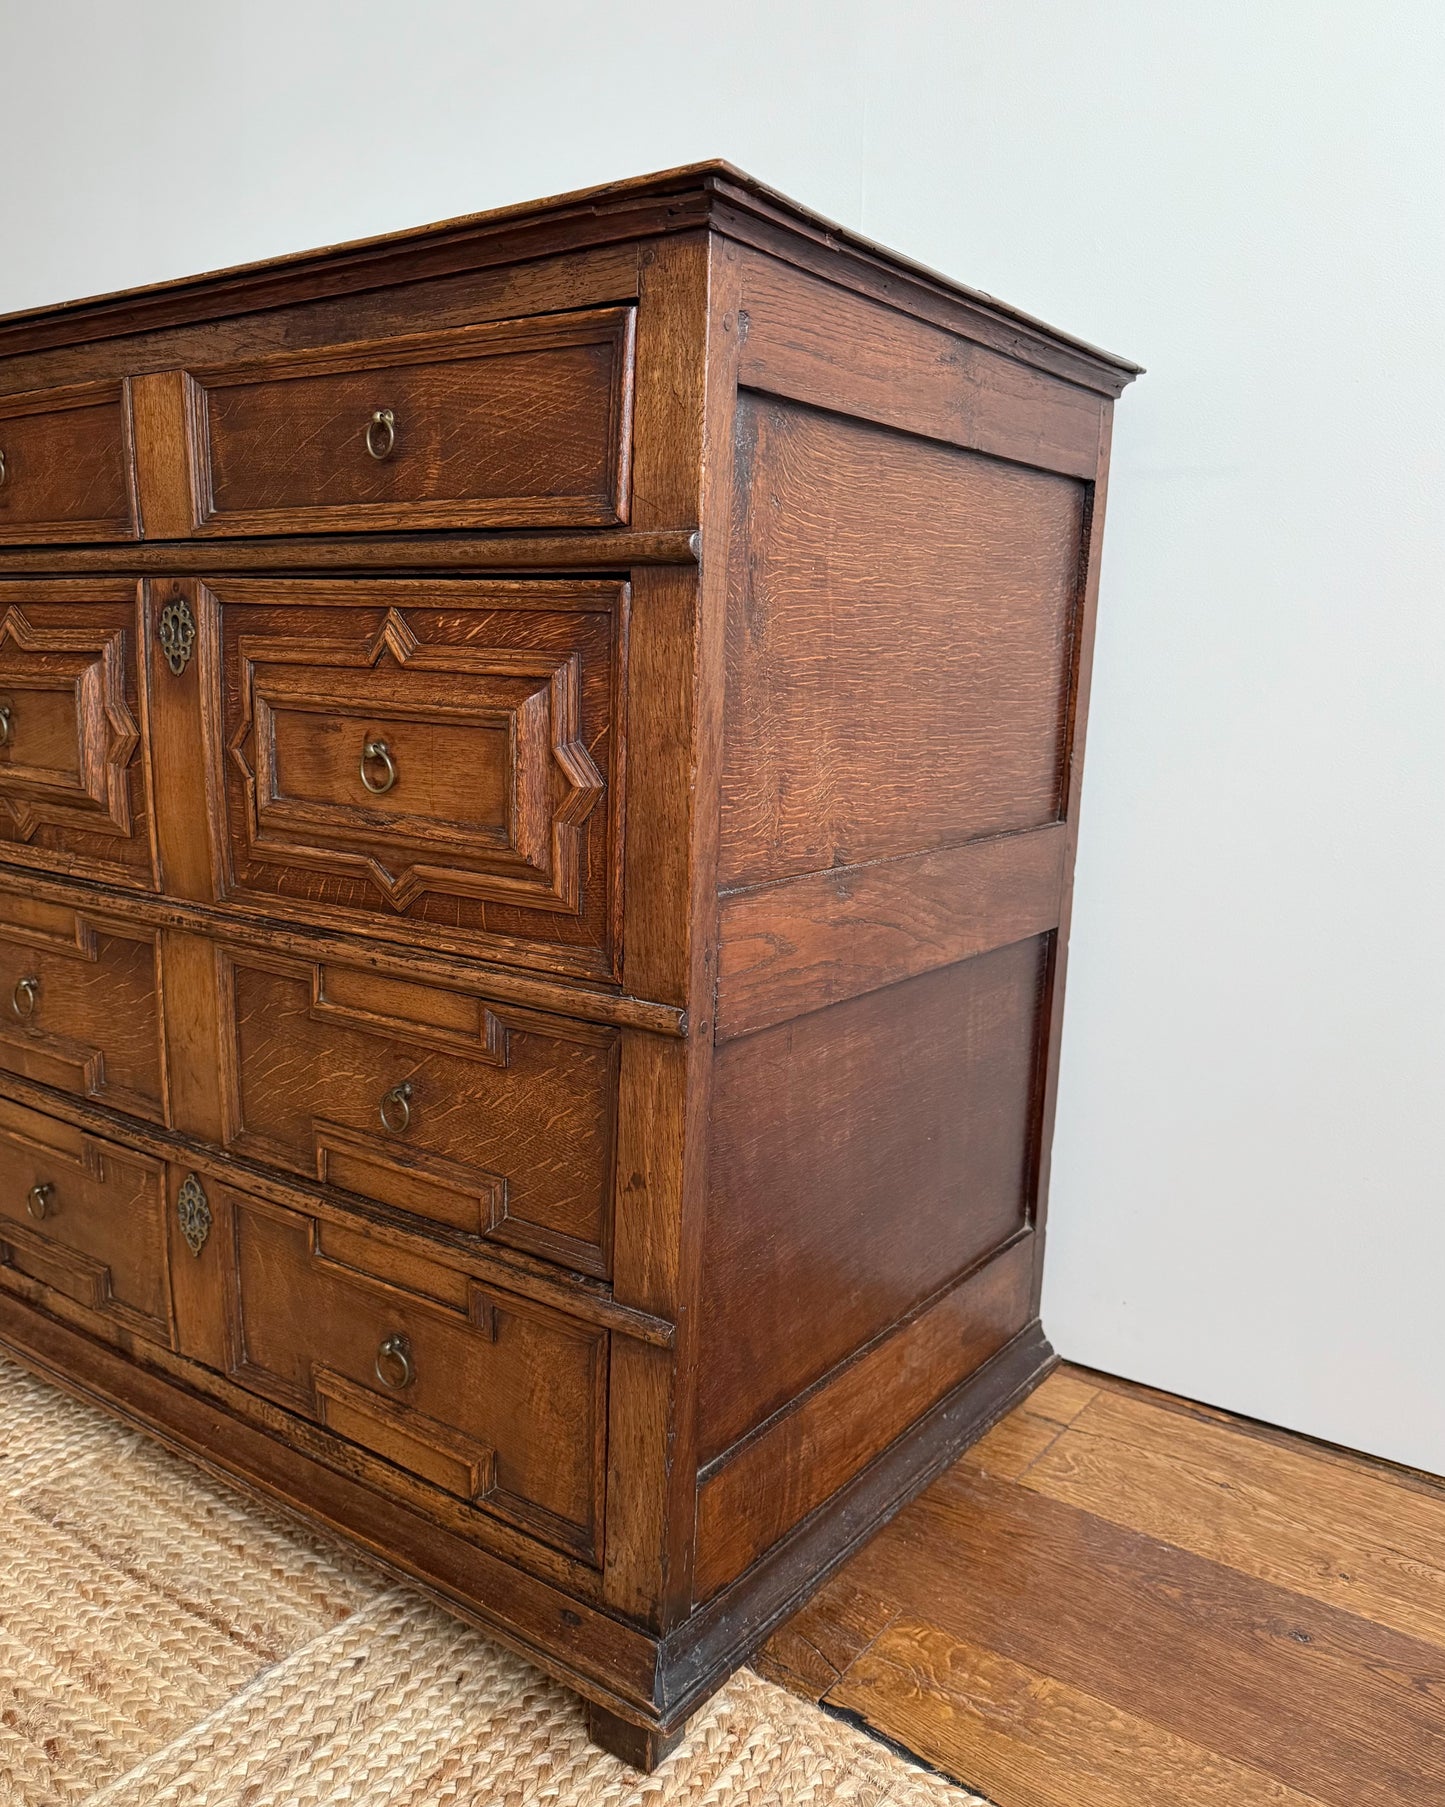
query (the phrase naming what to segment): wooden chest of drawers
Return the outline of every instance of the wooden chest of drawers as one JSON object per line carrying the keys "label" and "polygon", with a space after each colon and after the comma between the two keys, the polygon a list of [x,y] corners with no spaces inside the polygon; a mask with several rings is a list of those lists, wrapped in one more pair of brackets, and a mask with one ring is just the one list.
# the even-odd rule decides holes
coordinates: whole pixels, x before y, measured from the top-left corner
{"label": "wooden chest of drawers", "polygon": [[582,1693],[599,1740],[650,1766],[693,1711],[830,1569],[1045,1372],[1052,1358],[1037,1319],[1043,1214],[1111,405],[1134,369],[853,238],[717,164],[398,237],[0,321],[0,1341],[22,1359],[241,1481],[341,1531]]}

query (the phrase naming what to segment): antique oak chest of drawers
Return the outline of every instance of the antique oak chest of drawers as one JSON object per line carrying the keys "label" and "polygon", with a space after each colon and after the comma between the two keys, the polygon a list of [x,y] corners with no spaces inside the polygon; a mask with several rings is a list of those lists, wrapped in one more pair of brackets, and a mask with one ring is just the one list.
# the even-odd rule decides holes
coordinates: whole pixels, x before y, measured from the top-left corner
{"label": "antique oak chest of drawers", "polygon": [[396,237],[0,321],[0,1343],[24,1362],[335,1530],[578,1690],[597,1739],[642,1766],[825,1574],[1048,1369],[1038,1315],[1043,1213],[1111,407],[1135,369],[835,229],[722,164],[712,164]]}

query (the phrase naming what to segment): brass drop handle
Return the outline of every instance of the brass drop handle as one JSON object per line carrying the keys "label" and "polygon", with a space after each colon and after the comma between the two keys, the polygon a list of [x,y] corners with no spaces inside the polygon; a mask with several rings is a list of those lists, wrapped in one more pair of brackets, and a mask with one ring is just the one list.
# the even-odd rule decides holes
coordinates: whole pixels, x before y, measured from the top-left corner
{"label": "brass drop handle", "polygon": [[0,448],[0,487],[4,487],[7,477],[8,471],[5,454],[3,448]]}
{"label": "brass drop handle", "polygon": [[51,1213],[51,1202],[55,1188],[51,1183],[37,1183],[30,1188],[26,1201],[26,1207],[31,1217],[38,1221],[46,1218]]}
{"label": "brass drop handle", "polygon": [[379,1113],[384,1128],[391,1134],[402,1135],[409,1129],[411,1120],[411,1099],[414,1091],[411,1082],[405,1081],[385,1092],[380,1102]]}
{"label": "brass drop handle", "polygon": [[[372,794],[381,794],[390,790],[396,783],[398,774],[386,741],[379,739],[371,739],[364,744],[359,770],[363,786]],[[383,769],[379,779],[373,780],[370,767],[378,762]]]}
{"label": "brass drop handle", "polygon": [[26,1020],[33,1016],[37,1005],[40,987],[38,979],[28,976],[17,980],[12,993],[12,1009],[16,1017]]}
{"label": "brass drop handle", "polygon": [[12,706],[4,703],[0,708],[0,747],[9,745],[11,740],[12,722]]}
{"label": "brass drop handle", "polygon": [[395,1390],[402,1390],[411,1386],[416,1378],[409,1340],[403,1333],[393,1333],[384,1338],[379,1346],[375,1362],[375,1371],[378,1378],[384,1385]]}
{"label": "brass drop handle", "polygon": [[365,442],[368,453],[374,460],[383,461],[390,457],[395,448],[396,438],[395,415],[391,409],[380,409],[374,412],[366,429]]}

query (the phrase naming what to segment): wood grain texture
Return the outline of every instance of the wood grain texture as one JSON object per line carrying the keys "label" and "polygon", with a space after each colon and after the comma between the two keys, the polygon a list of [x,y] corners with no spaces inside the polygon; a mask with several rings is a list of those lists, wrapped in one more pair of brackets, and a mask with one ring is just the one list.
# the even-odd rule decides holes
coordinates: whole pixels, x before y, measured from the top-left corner
{"label": "wood grain texture", "polygon": [[225,977],[221,952],[213,941],[177,930],[164,930],[157,936],[160,1017],[169,1124],[183,1135],[223,1146],[228,1128],[228,1104],[223,1076]]}
{"label": "wood grain texture", "polygon": [[0,542],[14,544],[52,541],[122,539],[136,536],[137,524],[129,414],[123,384],[101,382],[0,397]]}
{"label": "wood grain texture", "polygon": [[346,1199],[278,1170],[242,1164],[224,1151],[80,1099],[60,1099],[52,1088],[0,1071],[0,1095],[129,1148],[194,1171],[206,1183],[226,1184],[243,1174],[248,1194],[331,1226],[328,1235],[357,1237],[370,1252],[370,1259],[419,1289],[418,1271],[446,1298],[455,1298],[469,1276],[552,1307],[582,1322],[663,1351],[675,1345],[675,1326],[672,1320],[621,1302],[603,1282],[500,1245],[483,1245],[442,1225],[426,1227],[371,1200]]}
{"label": "wood grain texture", "polygon": [[432,571],[444,573],[616,570],[661,565],[696,566],[700,541],[696,527],[677,527],[654,531],[619,529],[606,535],[527,533],[374,534],[365,538],[315,536],[293,539],[265,537],[136,544],[116,547],[0,548],[0,577],[29,573],[147,573],[168,576],[285,570],[333,573],[340,567],[350,574]]}
{"label": "wood grain texture", "polygon": [[[152,770],[162,775],[166,805],[156,815],[155,836],[163,887],[168,897],[210,904],[226,893],[227,869],[224,833],[219,611],[215,596],[204,584],[185,578],[143,581],[141,619],[147,673],[145,737]],[[195,636],[189,660],[181,671],[172,670],[161,641],[161,625],[167,610],[188,612]]]}
{"label": "wood grain texture", "polygon": [[473,1285],[464,1308],[450,1309],[334,1257],[316,1221],[252,1201],[235,1204],[238,1291],[229,1371],[242,1383],[325,1425],[423,1479],[586,1559],[595,1556],[601,1534],[606,1338],[540,1306]]}
{"label": "wood grain texture", "polygon": [[191,466],[190,428],[185,374],[178,369],[131,377],[128,382],[131,409],[142,532],[151,539],[168,540],[190,535],[196,526]]}
{"label": "wood grain texture", "polygon": [[1422,1498],[1377,1474],[1326,1467],[1307,1449],[1270,1449],[1225,1428],[1192,1421],[1127,1396],[1104,1391],[1095,1399],[1022,1478],[1025,1487],[1230,1568],[1445,1648],[1445,1512],[1438,1498]]}
{"label": "wood grain texture", "polygon": [[0,885],[0,1068],[137,1116],[159,1121],[166,1118],[166,1078],[162,1059],[156,934],[131,928],[104,915],[63,910],[51,913],[21,893]]}
{"label": "wood grain texture", "polygon": [[824,264],[835,279],[890,305],[948,324],[965,335],[1108,395],[1117,395],[1141,367],[1053,329],[999,300],[919,265],[800,205],[725,161],[715,159],[369,240],[11,316],[0,331],[0,356],[18,361],[24,351],[152,330],[179,321],[213,321],[325,296],[353,296],[455,272],[483,272],[525,282],[533,263],[582,246],[589,260],[657,234],[712,232],[765,248],[808,269]]}
{"label": "wood grain texture", "polygon": [[829,1706],[891,1728],[890,1736],[918,1755],[1004,1807],[1217,1807],[1324,1807],[1318,1798],[1284,1786],[1268,1774],[1223,1756],[1045,1675],[913,1620],[891,1624],[827,1696]]}
{"label": "wood grain texture", "polygon": [[880,1595],[852,1584],[845,1570],[829,1579],[803,1608],[767,1641],[751,1664],[760,1674],[815,1702],[830,1692],[895,1617],[897,1609]]}
{"label": "wood grain texture", "polygon": [[[231,877],[228,899],[269,913],[379,935],[475,953],[611,977],[614,963],[614,865],[621,814],[617,683],[627,595],[618,583],[455,584],[374,581],[343,584],[232,579],[218,584],[223,664],[226,823]],[[368,790],[361,771],[364,749],[385,743],[396,774],[390,790]],[[387,782],[374,757],[366,769],[372,786]]]}
{"label": "wood grain texture", "polygon": [[[673,1318],[679,1328],[669,1364],[634,1346],[616,1349],[609,1429],[609,1544],[605,1582],[607,1599],[663,1633],[686,1617],[691,1605],[696,1367],[700,1356],[695,1310],[706,1145],[700,1126],[708,1104],[711,1045],[707,1030],[671,1046],[632,1036],[624,1037],[614,1280],[617,1296]],[[624,974],[629,988],[684,1001],[707,999],[716,818],[714,764],[704,755],[718,731],[719,567],[701,572],[637,573],[629,632],[627,823],[624,851]],[[702,511],[727,514],[715,484],[703,485],[716,437],[728,438],[732,395],[730,363],[708,355],[720,300],[711,245],[698,235],[647,247],[641,252],[634,516],[639,525]]]}
{"label": "wood grain texture", "polygon": [[[608,990],[588,988],[523,970],[495,965],[461,967],[456,960],[430,949],[397,947],[359,937],[347,943],[345,958],[352,966],[435,985],[475,985],[494,1000],[571,1015],[583,1020],[644,1029],[681,1040],[688,1034],[689,1022],[686,1009]],[[133,895],[116,891],[106,895],[106,912],[119,922],[148,929],[172,927],[199,933],[221,934],[245,945],[306,959],[325,958],[335,953],[335,937],[321,926],[290,925],[193,904],[177,898]],[[27,873],[24,882],[28,896],[49,907],[83,911],[94,906],[94,890],[82,884]]]}
{"label": "wood grain texture", "polygon": [[1057,1106],[1067,968],[1096,621],[1099,601],[1103,534],[1111,455],[1112,412],[1102,420],[1098,464],[1093,483],[1085,493],[1082,559],[1079,575],[1078,623],[1072,647],[1065,739],[1067,746],[1063,812],[1068,828],[1059,927],[1051,949],[1046,1048],[1038,1107],[1038,1158],[1035,1219],[1039,1237],[1040,1262],[1035,1278],[1035,1303],[1041,1302],[1054,1126]]}
{"label": "wood grain texture", "polygon": [[728,704],[719,882],[723,889],[952,845],[973,837],[1043,826],[1061,816],[1068,754],[1068,717],[1083,531],[1083,485],[747,393],[739,400],[736,450],[738,523],[728,635]]}
{"label": "wood grain texture", "polygon": [[706,1263],[700,1299],[703,1334],[711,1355],[699,1381],[702,1459],[713,1459],[756,1424],[1003,1244],[1029,1221],[1032,1113],[1044,947],[1035,941],[1019,944],[724,1045],[718,1053],[713,1104]]}
{"label": "wood grain texture", "polygon": [[997,1354],[1025,1326],[1034,1255],[1025,1236],[781,1415],[702,1480],[698,1498],[697,1596],[705,1600],[738,1575],[791,1526],[805,1519],[946,1394]]}
{"label": "wood grain texture", "polygon": [[[88,377],[113,378],[182,372],[186,369],[360,341],[416,330],[419,323],[432,331],[631,300],[637,294],[637,247],[621,243],[573,250],[557,249],[520,264],[499,263],[444,273],[413,268],[403,286],[284,292],[284,281],[262,297],[258,308],[223,309],[212,315],[151,310],[147,323],[125,337],[96,336],[65,339],[52,313],[46,336],[31,330],[28,338],[50,337],[50,346],[13,351],[0,362],[0,394]],[[138,317],[148,311],[133,294],[125,303]],[[15,322],[0,323],[0,342],[11,338]]]}
{"label": "wood grain texture", "polygon": [[212,533],[533,526],[609,526],[627,521],[629,495],[634,312],[621,308],[488,324],[300,352],[187,372],[197,530]]}
{"label": "wood grain texture", "polygon": [[856,294],[804,275],[774,258],[749,253],[740,261],[745,324],[739,380],[746,387],[861,420],[867,420],[1013,462],[1088,480],[1095,476],[1104,403],[1097,394],[1055,381],[1015,360],[904,314],[879,311]]}
{"label": "wood grain texture", "polygon": [[5,584],[0,595],[0,861],[122,885],[153,887],[156,881],[149,757],[143,729],[136,635],[140,632],[136,585],[114,579]]}
{"label": "wood grain texture", "polygon": [[618,1052],[616,1031],[487,1005],[484,1001],[359,974],[339,963],[307,967],[230,952],[223,988],[229,1020],[223,1070],[231,1075],[226,1144],[253,1158],[379,1200],[419,1220],[513,1246],[589,1274],[609,1272]]}
{"label": "wood grain texture", "polygon": [[[1058,1370],[824,1589],[844,1598],[854,1619],[880,1628],[843,1663],[823,1702],[860,1719],[1005,1807],[1164,1806],[1335,1807],[1434,1800],[1445,1780],[1445,1645],[1433,1616],[1438,1541],[1445,1528],[1445,1486],[1083,1371]],[[1110,1435],[1109,1481],[1068,1503],[1049,1495],[1057,1476],[1085,1472],[1062,1451],[1096,1448]],[[1413,1583],[1415,1610],[1402,1615],[1400,1593],[1375,1594],[1369,1566],[1384,1536],[1401,1555],[1393,1574]],[[811,1694],[822,1673],[789,1667],[799,1646],[784,1634],[768,1648],[774,1674]],[[1366,1581],[1346,1611],[1312,1597],[1322,1579],[1362,1569]],[[1203,1529],[1218,1510],[1224,1522],[1207,1553]],[[1299,1560],[1304,1544],[1314,1551],[1315,1573]]]}
{"label": "wood grain texture", "polygon": [[9,1272],[28,1275],[54,1287],[82,1305],[145,1337],[170,1343],[172,1318],[165,1224],[166,1197],[160,1162],[0,1099],[0,1283]]}
{"label": "wood grain texture", "polygon": [[578,1564],[546,1576],[497,1553],[479,1534],[467,1535],[427,1518],[401,1498],[363,1483],[364,1466],[325,1465],[317,1457],[328,1449],[325,1433],[290,1440],[278,1434],[284,1420],[255,1397],[216,1378],[205,1388],[176,1388],[163,1363],[148,1370],[28,1304],[0,1292],[0,1322],[6,1346],[32,1369],[152,1430],[163,1441],[227,1476],[236,1484],[350,1536],[376,1561],[521,1653],[540,1655],[582,1693],[615,1702],[651,1696],[656,1665],[656,1641],[590,1603]]}
{"label": "wood grain texture", "polygon": [[720,900],[716,1037],[726,1040],[1046,932],[1057,927],[1066,837],[1061,823],[1019,834],[988,838],[953,848],[844,868],[723,895]]}

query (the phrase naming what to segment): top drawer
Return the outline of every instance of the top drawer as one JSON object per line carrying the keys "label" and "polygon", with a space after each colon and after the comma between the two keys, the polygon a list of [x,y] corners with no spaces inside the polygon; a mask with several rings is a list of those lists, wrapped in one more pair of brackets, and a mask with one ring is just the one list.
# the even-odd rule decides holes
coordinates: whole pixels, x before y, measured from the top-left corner
{"label": "top drawer", "polygon": [[91,384],[0,397],[0,544],[137,538],[127,407],[121,382]]}
{"label": "top drawer", "polygon": [[626,520],[633,357],[633,309],[617,306],[271,356],[188,372],[196,532],[212,534],[482,527],[607,527]]}

